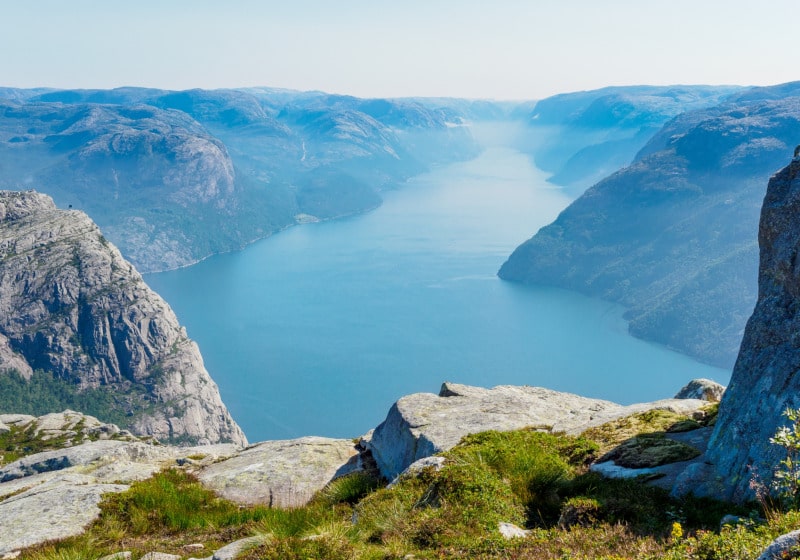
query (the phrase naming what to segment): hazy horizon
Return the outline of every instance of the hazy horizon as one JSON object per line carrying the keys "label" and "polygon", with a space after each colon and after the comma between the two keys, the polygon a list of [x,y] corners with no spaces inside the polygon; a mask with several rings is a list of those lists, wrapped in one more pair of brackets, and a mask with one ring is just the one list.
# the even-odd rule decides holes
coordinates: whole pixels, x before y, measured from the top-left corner
{"label": "hazy horizon", "polygon": [[209,0],[174,0],[166,4],[148,0],[132,4],[112,2],[37,0],[7,5],[0,29],[18,54],[0,60],[2,86],[101,89],[129,86],[168,89],[270,87],[371,97],[450,97],[503,100],[533,100],[560,93],[624,85],[771,85],[795,80],[792,17],[794,5],[787,0],[775,0],[755,6],[741,0],[726,2],[722,8],[680,0],[667,4],[646,5],[628,0],[613,0],[602,4],[581,0],[527,2],[520,0],[505,0],[488,7],[476,0],[428,2],[420,0],[391,4],[354,0],[336,5],[319,0],[284,3],[241,0],[223,5]]}

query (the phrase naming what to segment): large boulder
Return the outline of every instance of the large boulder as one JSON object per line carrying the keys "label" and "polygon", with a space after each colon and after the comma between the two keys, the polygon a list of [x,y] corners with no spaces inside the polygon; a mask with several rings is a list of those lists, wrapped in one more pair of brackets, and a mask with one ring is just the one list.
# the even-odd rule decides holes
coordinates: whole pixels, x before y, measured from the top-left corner
{"label": "large boulder", "polygon": [[391,480],[417,460],[451,448],[465,435],[490,430],[506,431],[531,427],[571,434],[577,434],[593,426],[634,413],[659,408],[690,414],[708,403],[694,399],[672,399],[626,406],[603,400],[588,398],[538,387],[520,386],[499,386],[489,389],[444,382],[439,394],[419,393],[403,397],[392,406],[384,422],[379,425],[366,443],[378,465],[382,475]]}
{"label": "large boulder", "polygon": [[335,478],[364,469],[359,452],[352,440],[324,438],[312,436],[291,440],[266,441],[250,447],[234,457],[211,465],[201,470],[198,477],[204,485],[214,490],[223,497],[242,504],[263,504],[276,507],[296,507],[304,505],[320,490]]}
{"label": "large boulder", "polygon": [[726,387],[712,380],[701,378],[692,380],[677,393],[674,398],[679,399],[696,399],[705,400],[711,402],[720,402]]}

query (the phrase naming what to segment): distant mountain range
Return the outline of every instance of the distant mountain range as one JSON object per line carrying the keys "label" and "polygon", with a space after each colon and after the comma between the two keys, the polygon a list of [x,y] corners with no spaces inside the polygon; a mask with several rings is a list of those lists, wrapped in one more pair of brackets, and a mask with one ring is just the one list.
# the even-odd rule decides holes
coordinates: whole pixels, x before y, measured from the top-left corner
{"label": "distant mountain range", "polygon": [[483,149],[470,124],[484,121],[516,121],[519,134],[508,142],[526,153],[559,185],[578,198],[558,219],[520,247],[499,272],[503,279],[565,287],[626,304],[631,332],[718,365],[731,366],[756,293],[756,228],[764,183],[798,141],[797,83],[765,88],[693,86],[621,87],[559,95],[537,102],[516,103],[451,99],[370,99],[268,88],[174,91],[140,88],[105,90],[0,89],[0,188],[20,190],[33,188],[51,195],[59,207],[85,210],[127,257],[144,273],[185,266],[213,254],[236,249],[289,226],[364,212],[381,204],[381,193],[432,167],[471,158]]}
{"label": "distant mountain range", "polygon": [[381,203],[380,193],[435,165],[476,156],[479,149],[465,124],[467,119],[459,110],[426,106],[414,100],[366,100],[349,97],[258,88],[246,90],[196,90],[177,92],[137,88],[106,90],[21,90],[0,88],[0,189],[36,189],[51,195],[59,206],[84,209],[132,262],[145,273],[187,265],[215,253],[237,249],[247,243],[298,223],[332,218],[370,210]]}

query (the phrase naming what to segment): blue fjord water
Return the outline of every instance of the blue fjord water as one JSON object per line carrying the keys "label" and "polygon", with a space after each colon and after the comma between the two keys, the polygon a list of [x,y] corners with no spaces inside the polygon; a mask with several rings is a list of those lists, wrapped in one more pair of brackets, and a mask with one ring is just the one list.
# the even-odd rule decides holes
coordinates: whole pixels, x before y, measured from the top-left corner
{"label": "blue fjord water", "polygon": [[413,392],[436,392],[444,380],[489,387],[500,384],[529,384],[627,403],[670,397],[691,377],[708,377],[726,384],[731,372],[702,364],[657,345],[629,337],[620,306],[559,289],[515,285],[497,279],[496,271],[515,246],[553,219],[571,201],[521,154],[509,148],[493,147],[473,161],[446,166],[412,180],[400,190],[386,193],[384,205],[371,213],[340,220],[295,227],[235,253],[217,255],[189,268],[146,276],[147,282],[171,304],[192,338],[198,341],[208,369],[220,387],[223,399],[251,441],[318,435],[354,438],[380,423],[395,399]]}

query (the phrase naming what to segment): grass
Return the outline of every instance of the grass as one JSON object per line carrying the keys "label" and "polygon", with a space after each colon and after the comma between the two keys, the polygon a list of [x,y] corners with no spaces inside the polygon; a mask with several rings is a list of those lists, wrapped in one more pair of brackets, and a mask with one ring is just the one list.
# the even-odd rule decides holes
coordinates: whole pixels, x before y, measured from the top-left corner
{"label": "grass", "polygon": [[[666,492],[637,480],[609,480],[587,470],[587,463],[597,456],[603,445],[587,437],[573,437],[527,430],[511,432],[489,432],[469,436],[445,455],[445,464],[439,471],[431,467],[388,488],[364,473],[351,474],[333,482],[304,507],[289,510],[237,505],[215,496],[190,475],[173,468],[132,486],[129,491],[104,498],[100,518],[79,537],[28,549],[21,558],[38,560],[92,558],[123,550],[132,550],[135,558],[154,550],[189,556],[184,545],[203,542],[208,552],[245,536],[262,535],[262,543],[245,551],[239,559],[293,559],[366,560],[468,558],[473,559],[639,559],[706,560],[755,559],[772,538],[800,526],[800,512],[772,512],[767,521],[751,521],[718,530],[719,520],[727,512],[756,520],[751,511],[707,499],[672,499]],[[530,529],[528,538],[505,540],[499,535],[498,522],[510,522]],[[648,418],[663,430],[682,419],[657,413]],[[654,426],[641,417],[618,423],[623,431],[637,424],[649,431]],[[601,433],[611,435],[608,425]],[[633,437],[627,432],[620,440]]]}

